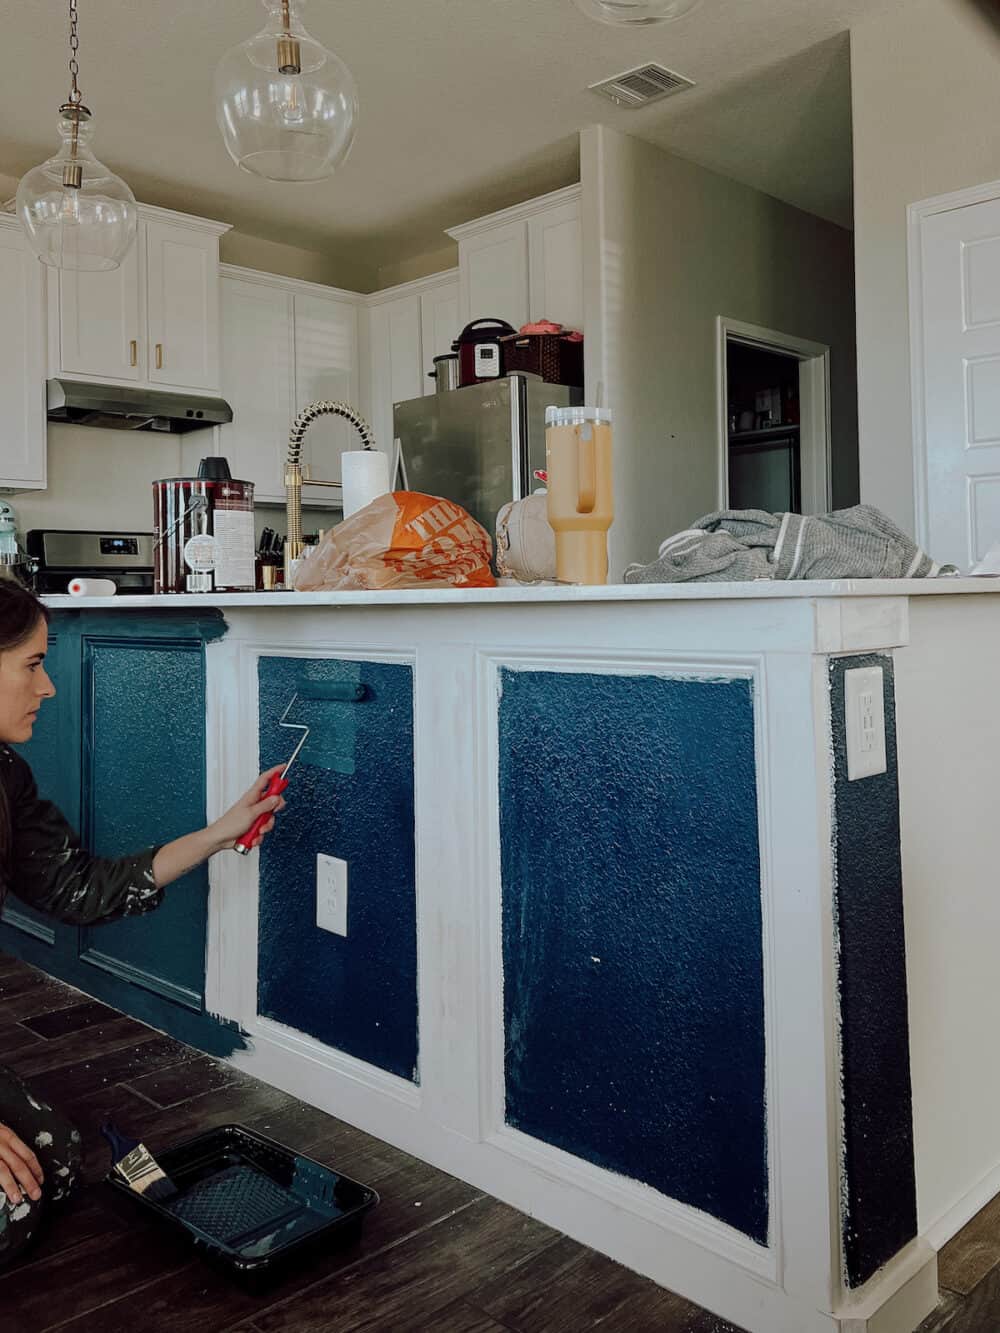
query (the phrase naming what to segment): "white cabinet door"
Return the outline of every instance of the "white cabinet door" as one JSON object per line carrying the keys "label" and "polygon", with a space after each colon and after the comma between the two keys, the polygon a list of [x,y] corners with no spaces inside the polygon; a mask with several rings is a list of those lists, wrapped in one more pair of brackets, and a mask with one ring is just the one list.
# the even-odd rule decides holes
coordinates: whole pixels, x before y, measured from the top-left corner
{"label": "white cabinet door", "polygon": [[461,330],[459,322],[459,278],[454,277],[421,294],[421,340],[422,346],[423,394],[434,393],[436,389],[435,381],[427,377],[433,368],[434,357],[449,354],[453,343]]}
{"label": "white cabinet door", "polygon": [[393,408],[395,403],[423,395],[421,341],[421,300],[417,294],[390,301],[374,304],[369,313],[370,363],[372,367],[372,425],[378,447],[391,455],[393,439]]}
{"label": "white cabinet door", "polygon": [[219,385],[219,308],[218,237],[181,226],[151,221],[145,224],[147,268],[148,381],[153,384],[218,392]]}
{"label": "white cabinet door", "polygon": [[517,330],[527,321],[529,305],[528,278],[528,229],[526,221],[516,221],[467,237],[460,241],[460,265],[461,319],[463,326],[475,319],[495,318],[505,320]]}
{"label": "white cabinet door", "polygon": [[4,311],[0,324],[0,419],[4,425],[0,434],[0,486],[43,488],[46,483],[45,355],[43,310],[44,294],[42,266],[25,244],[19,227],[0,224],[0,307]]}
{"label": "white cabinet door", "polygon": [[284,466],[289,428],[295,413],[294,385],[293,300],[291,293],[257,283],[223,278],[221,284],[222,326],[222,393],[233,409],[234,421],[220,430],[220,450],[228,459],[234,477],[255,482],[256,501],[284,502]]}
{"label": "white cabinet door", "polygon": [[918,518],[919,534],[928,553],[939,562],[953,563],[964,569],[979,560],[1000,538],[1000,203],[998,199],[923,217],[919,230],[922,291],[915,293],[922,313],[922,386],[926,460],[917,485],[923,492],[925,513]]}
{"label": "white cabinet door", "polygon": [[[357,309],[354,303],[297,293],[294,298],[295,360],[295,413],[312,402],[324,399],[344,401],[357,408],[359,403],[359,383],[357,341]],[[355,430],[340,418],[329,416],[318,419],[307,431],[303,449],[303,463],[310,466],[313,475],[324,480],[340,481],[340,453],[361,448],[361,441]],[[305,504],[340,505],[339,493],[307,485],[302,489]]]}
{"label": "white cabinet door", "polygon": [[580,205],[576,201],[552,207],[528,220],[530,268],[530,301],[529,316],[531,320],[549,319],[576,330],[583,330],[583,271]]}
{"label": "white cabinet door", "polygon": [[59,354],[61,370],[67,374],[135,381],[143,379],[146,347],[140,325],[140,255],[142,240],[141,235],[136,238],[119,268],[108,272],[86,272],[60,270],[51,280],[58,283],[59,313]]}

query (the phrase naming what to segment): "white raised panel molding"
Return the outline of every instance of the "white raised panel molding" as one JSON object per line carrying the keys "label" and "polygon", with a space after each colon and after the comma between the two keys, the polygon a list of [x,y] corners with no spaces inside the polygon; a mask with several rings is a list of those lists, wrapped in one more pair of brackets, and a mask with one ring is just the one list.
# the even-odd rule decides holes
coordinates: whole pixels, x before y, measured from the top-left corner
{"label": "white raised panel molding", "polygon": [[[295,412],[300,411],[313,401],[324,399],[359,404],[360,380],[358,360],[358,313],[357,304],[322,295],[296,293],[294,301],[295,378]],[[343,451],[362,448],[360,438],[351,426],[339,417],[327,416],[319,419],[307,432],[302,449],[303,462],[318,479],[336,481],[340,479],[340,456]],[[340,503],[337,493],[304,485],[303,503],[329,506],[334,494],[338,508]]]}
{"label": "white raised panel molding", "polygon": [[0,441],[0,488],[39,489],[46,486],[46,408],[45,403],[44,268],[27,246],[16,218],[0,218],[0,302],[4,311],[0,326],[0,417],[4,423]]}
{"label": "white raised panel molding", "polygon": [[368,315],[370,363],[373,369],[372,384],[371,421],[378,446],[391,454],[393,437],[393,406],[395,402],[408,400],[423,395],[421,356],[421,297],[415,294],[371,305]]}
{"label": "white raised panel molding", "polygon": [[467,238],[460,242],[460,318],[463,326],[475,319],[502,319],[517,329],[527,322],[529,305],[528,274],[528,244],[527,223],[516,221]]}

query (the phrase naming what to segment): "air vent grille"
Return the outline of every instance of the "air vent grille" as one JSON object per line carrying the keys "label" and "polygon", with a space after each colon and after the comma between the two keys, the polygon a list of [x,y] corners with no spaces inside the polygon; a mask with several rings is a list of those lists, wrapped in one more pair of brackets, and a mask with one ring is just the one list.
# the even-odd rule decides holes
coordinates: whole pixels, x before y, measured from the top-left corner
{"label": "air vent grille", "polygon": [[603,96],[623,107],[638,108],[695,86],[694,81],[655,63],[651,63],[624,72],[607,80],[590,85],[590,90]]}

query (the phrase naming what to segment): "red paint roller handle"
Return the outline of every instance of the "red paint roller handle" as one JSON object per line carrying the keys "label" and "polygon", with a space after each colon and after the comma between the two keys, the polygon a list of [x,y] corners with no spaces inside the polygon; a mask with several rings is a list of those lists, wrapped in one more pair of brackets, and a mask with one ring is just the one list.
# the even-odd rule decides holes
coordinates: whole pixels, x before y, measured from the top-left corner
{"label": "red paint roller handle", "polygon": [[[266,823],[272,818],[273,812],[267,811],[260,815],[249,829],[234,845],[234,850],[242,855],[247,855],[252,849],[255,841]],[[278,772],[273,775],[264,794],[261,799],[282,794],[289,784],[284,776],[284,772]]]}

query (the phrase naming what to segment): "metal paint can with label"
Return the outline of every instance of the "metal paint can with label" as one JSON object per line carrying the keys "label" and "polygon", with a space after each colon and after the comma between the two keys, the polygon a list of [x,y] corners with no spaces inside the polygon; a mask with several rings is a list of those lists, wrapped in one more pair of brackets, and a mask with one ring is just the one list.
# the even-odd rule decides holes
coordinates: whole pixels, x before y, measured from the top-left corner
{"label": "metal paint can with label", "polygon": [[153,529],[154,593],[253,591],[256,583],[254,542],[253,483],[219,475],[162,479],[153,482]]}

